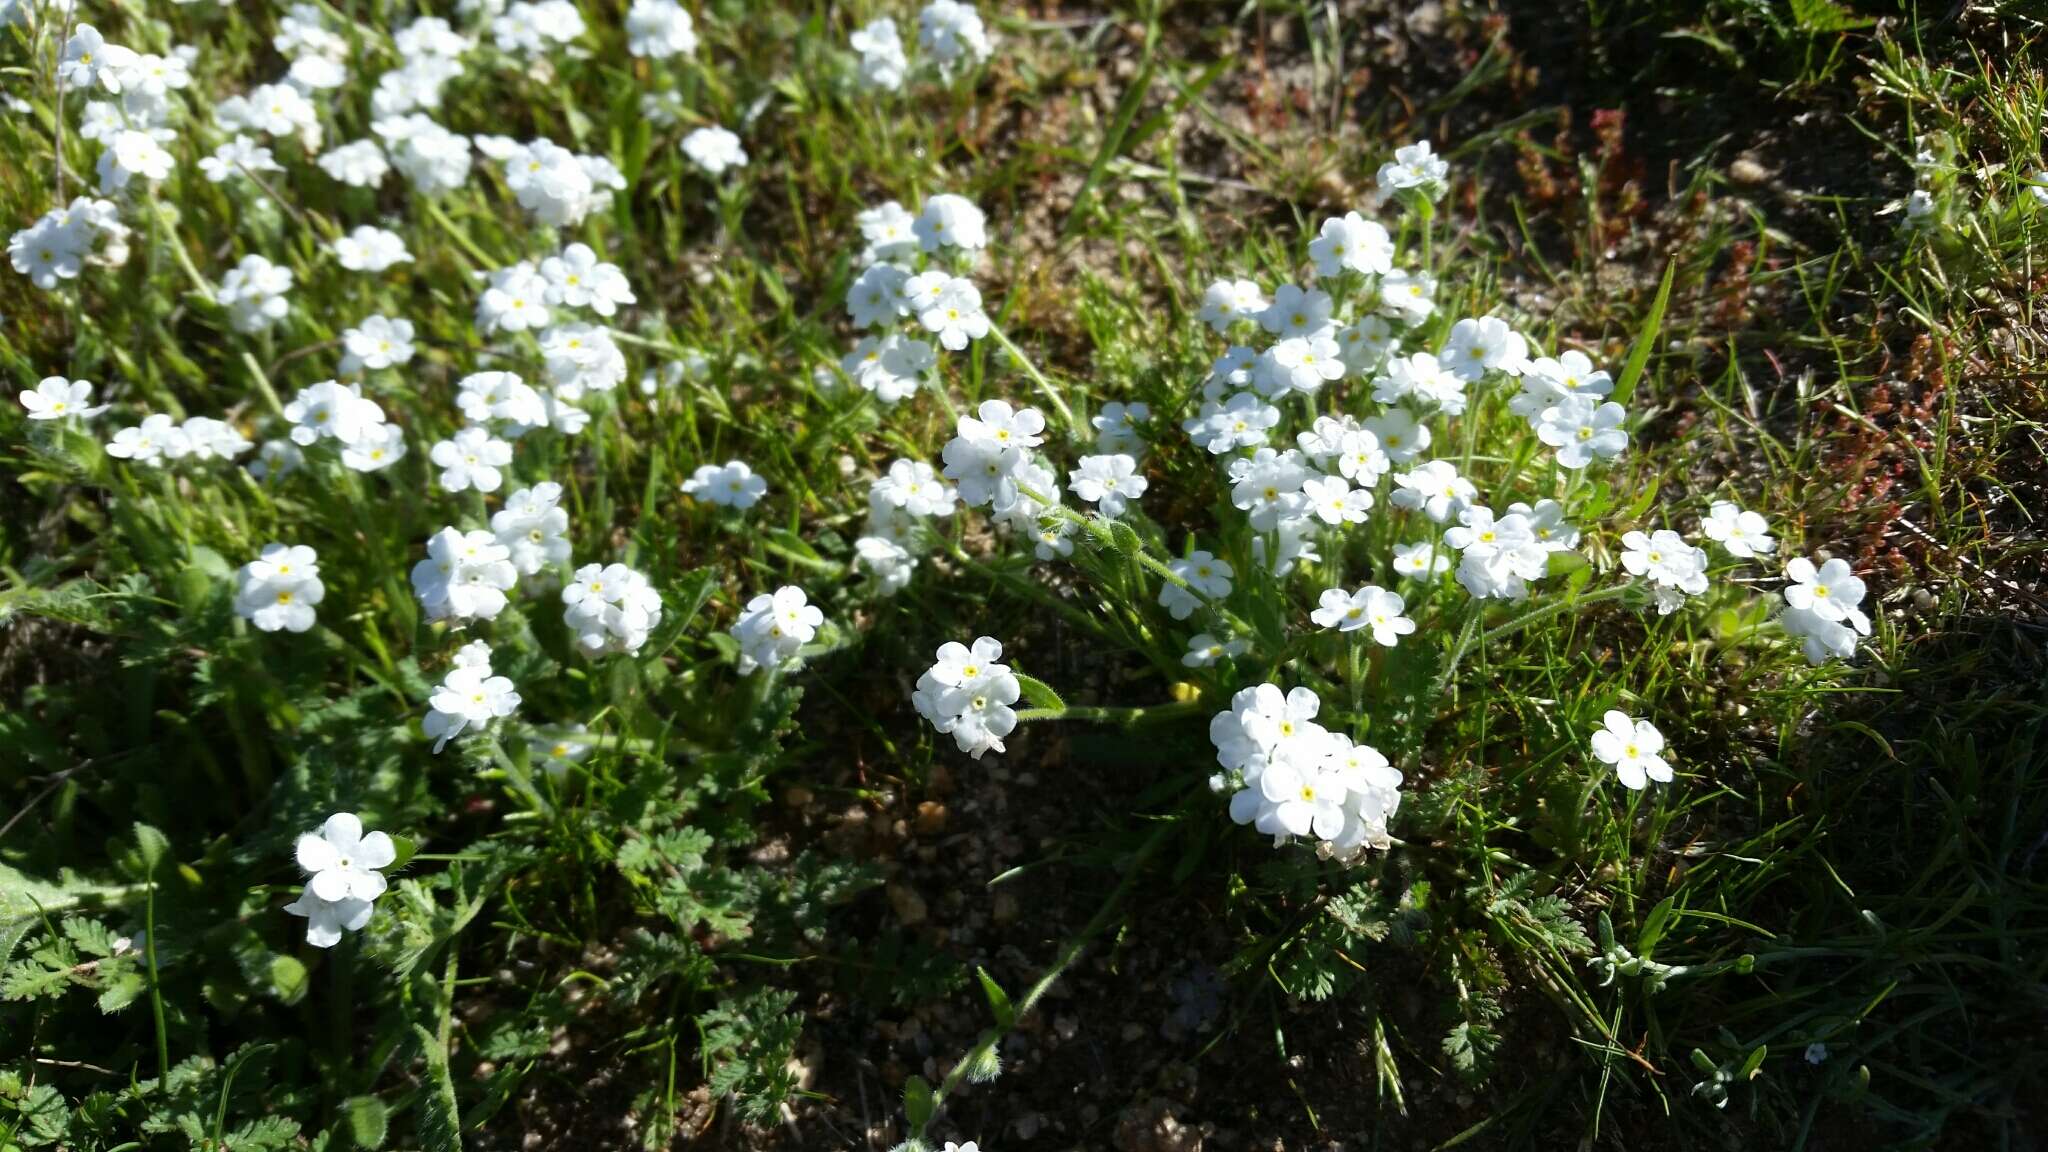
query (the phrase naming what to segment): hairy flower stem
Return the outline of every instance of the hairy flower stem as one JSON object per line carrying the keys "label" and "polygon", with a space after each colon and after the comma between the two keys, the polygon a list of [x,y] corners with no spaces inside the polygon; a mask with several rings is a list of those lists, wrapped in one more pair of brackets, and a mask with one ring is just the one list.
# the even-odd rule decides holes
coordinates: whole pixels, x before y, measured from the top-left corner
{"label": "hairy flower stem", "polygon": [[1190,700],[1143,707],[1117,707],[1073,706],[1062,708],[1037,708],[1020,710],[1017,714],[1019,721],[1054,720],[1071,720],[1116,723],[1129,727],[1164,722],[1200,712],[1204,706],[1200,697]]}
{"label": "hairy flower stem", "polygon": [[1008,352],[1016,363],[1037,386],[1048,401],[1057,411],[1070,433],[1079,433],[1073,414],[1055,386],[1036,367],[1025,353],[1013,343],[1001,329],[991,324],[989,332],[999,345]]}

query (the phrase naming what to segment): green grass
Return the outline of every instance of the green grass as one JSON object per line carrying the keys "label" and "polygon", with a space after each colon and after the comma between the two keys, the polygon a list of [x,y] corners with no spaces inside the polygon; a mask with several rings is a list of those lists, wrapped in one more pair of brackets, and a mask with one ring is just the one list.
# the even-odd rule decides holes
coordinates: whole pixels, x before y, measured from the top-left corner
{"label": "green grass", "polygon": [[[339,332],[373,311],[414,320],[422,356],[368,389],[407,430],[409,458],[370,476],[321,465],[272,485],[220,463],[153,471],[107,457],[89,436],[0,414],[0,1148],[508,1147],[523,1135],[740,1147],[979,1139],[985,1149],[1111,1146],[1126,1107],[1157,1097],[1231,1140],[1456,1146],[2024,1147],[2039,1114],[2048,785],[2038,526],[2047,430],[2035,311],[2044,213],[2022,184],[2039,167],[2044,88],[2027,23],[1922,12],[1865,27],[1856,5],[1589,5],[1570,28],[1604,50],[1577,78],[1531,11],[1498,26],[1455,15],[1383,67],[1377,18],[1286,3],[1002,18],[996,61],[964,83],[880,99],[850,90],[845,35],[880,6],[706,4],[693,62],[629,61],[613,10],[588,9],[591,53],[544,82],[480,54],[438,117],[458,131],[544,137],[615,160],[631,188],[569,236],[531,227],[483,162],[468,188],[436,199],[341,190],[287,146],[271,194],[207,184],[186,138],[172,179],[126,208],[134,255],[53,295],[0,267],[0,375],[24,388],[56,372],[100,384],[102,436],[150,411],[228,417],[257,435],[280,397],[331,375]],[[1621,380],[1635,440],[1620,464],[1567,481],[1489,393],[1441,444],[1492,501],[1568,495],[1588,565],[1543,581],[1529,604],[1474,607],[1449,579],[1410,597],[1414,642],[1367,660],[1305,622],[1322,587],[1360,584],[1415,527],[1386,511],[1288,579],[1258,579],[1218,464],[1177,430],[1221,344],[1193,319],[1211,277],[1295,283],[1317,222],[1365,203],[1377,163],[1421,135],[1453,157],[1455,191],[1403,246],[1441,272],[1440,317],[1507,314],[1546,350],[1580,345]],[[579,438],[523,441],[511,486],[561,480],[577,559],[633,563],[663,592],[665,621],[639,657],[574,657],[552,598],[520,602],[484,630],[525,699],[519,721],[433,757],[417,725],[462,636],[422,619],[406,575],[433,530],[483,524],[481,500],[436,491],[425,448],[458,428],[453,381],[481,367],[470,276],[575,239],[621,265],[641,301],[617,322],[632,371]],[[1159,415],[1142,518],[1081,529],[1072,563],[1040,566],[969,512],[949,520],[906,591],[883,599],[849,568],[871,477],[900,455],[937,463],[956,414],[992,396],[1041,407],[1062,469],[1081,451],[1054,413],[1142,399]],[[990,261],[975,273],[1001,336],[944,356],[944,386],[892,410],[812,375],[843,355],[860,208],[960,191],[989,212]],[[1395,848],[1347,869],[1228,822],[1204,725],[1237,688],[1313,685],[1327,712],[1407,773]],[[1853,663],[1810,668],[1765,620],[1779,568],[1717,559],[1711,593],[1669,617],[1616,590],[1622,531],[1692,527],[1716,496],[1769,514],[1788,557],[1828,549],[1870,579],[1875,633]],[[339,809],[402,838],[407,855],[369,928],[328,952],[301,944],[291,839]],[[972,762],[912,713],[907,691],[939,643],[989,634],[1042,685],[1007,753]],[[117,43],[205,45],[187,112],[273,76],[272,16],[195,7],[91,14]],[[12,231],[53,205],[52,29],[0,39],[0,68],[33,109],[0,121],[0,217]],[[1195,545],[1225,553],[1241,575],[1230,610],[1259,645],[1241,666],[1181,667],[1193,631],[1154,606],[1162,563]],[[314,632],[264,636],[233,618],[229,575],[272,539],[318,546],[328,591]],[[800,673],[742,679],[723,634],[750,595],[800,583],[831,621]],[[1637,795],[1595,772],[1585,742],[1610,706],[1652,719],[1671,740],[1678,781]],[[294,269],[291,318],[263,337],[234,334],[208,290],[246,252]],[[739,457],[771,479],[770,499],[744,515],[692,504],[675,487],[696,465]],[[417,261],[384,278],[342,274],[322,244],[366,221],[404,234]],[[1880,210],[1907,191],[1918,137],[1942,142],[1938,232],[1906,238]],[[1730,160],[1804,108],[1821,114],[1834,171],[1813,183],[1798,139],[1757,142],[1772,179],[1738,180]],[[721,187],[687,168],[675,141],[713,121],[740,130],[753,162]],[[1160,1040],[1170,985],[1195,968],[1224,977],[1207,1030]],[[524,734],[586,722],[596,752],[560,778],[538,772]],[[381,4],[331,13],[365,59],[390,60]],[[1110,1071],[1060,1053],[1053,1015],[1080,1017]],[[711,370],[647,398],[634,383],[689,351]],[[331,142],[368,133],[366,85],[332,106]],[[1203,1085],[1178,1096],[1136,1070],[1162,1051]],[[89,181],[97,148],[74,134],[65,129],[66,188]],[[638,96],[671,82],[683,123],[649,122]],[[1019,1136],[1027,1112],[1067,1125]],[[1021,918],[981,915],[1014,893]]]}

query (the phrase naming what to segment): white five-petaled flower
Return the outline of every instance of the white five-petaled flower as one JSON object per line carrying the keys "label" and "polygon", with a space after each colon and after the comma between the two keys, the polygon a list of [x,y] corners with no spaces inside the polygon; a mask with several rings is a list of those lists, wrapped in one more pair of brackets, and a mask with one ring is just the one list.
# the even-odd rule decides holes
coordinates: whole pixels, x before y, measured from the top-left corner
{"label": "white five-petaled flower", "polygon": [[298,633],[310,630],[316,619],[315,608],[325,597],[315,550],[304,545],[266,544],[257,558],[236,572],[235,612],[264,632],[287,631]]}
{"label": "white five-petaled flower", "polygon": [[1349,593],[1340,588],[1328,588],[1321,594],[1318,607],[1311,615],[1314,622],[1323,628],[1346,632],[1368,630],[1376,643],[1388,647],[1396,646],[1400,636],[1412,634],[1416,629],[1415,623],[1404,615],[1405,601],[1399,594],[1369,584]]}
{"label": "white five-petaled flower", "polygon": [[707,126],[693,131],[684,138],[681,147],[688,158],[710,176],[718,177],[730,169],[746,166],[748,156],[737,135],[720,126]]}
{"label": "white five-petaled flower", "polygon": [[1715,501],[1708,515],[1701,520],[1702,535],[1716,542],[1731,555],[1743,558],[1751,558],[1774,553],[1777,541],[1771,536],[1769,522],[1760,513],[1741,509],[1737,504],[1727,501]]}
{"label": "white five-petaled flower", "polygon": [[1541,442],[1556,449],[1556,459],[1561,466],[1573,469],[1585,467],[1595,459],[1613,459],[1627,447],[1628,434],[1624,427],[1626,412],[1622,405],[1613,401],[1599,402],[1587,395],[1572,395],[1542,412],[1536,431]]}
{"label": "white five-petaled flower", "polygon": [[797,657],[803,645],[810,642],[823,622],[823,614],[817,607],[809,605],[803,589],[792,585],[781,587],[772,594],[760,594],[751,599],[730,632],[742,651],[738,665],[741,674],[749,674],[759,669],[777,670]]}
{"label": "white five-petaled flower", "polygon": [[1661,755],[1666,741],[1658,729],[1647,720],[1637,720],[1618,710],[1608,710],[1604,716],[1604,727],[1592,735],[1591,746],[1594,756],[1603,763],[1613,766],[1620,783],[1632,790],[1643,790],[1650,781],[1670,782],[1674,771]]}
{"label": "white five-petaled flower", "polygon": [[1324,219],[1318,238],[1310,244],[1310,256],[1320,277],[1333,278],[1350,271],[1368,275],[1382,275],[1391,271],[1394,248],[1391,237],[1382,225],[1365,219],[1355,211],[1342,216]]}
{"label": "white five-petaled flower", "polygon": [[1019,719],[1012,706],[1021,695],[1021,683],[1008,666],[1000,662],[1004,646],[989,636],[978,637],[971,646],[949,641],[937,650],[935,663],[920,677],[912,697],[913,707],[940,733],[954,736],[959,749],[979,760],[987,751],[1005,751],[1003,739],[1013,731]]}
{"label": "white five-petaled flower", "polygon": [[30,420],[46,421],[77,418],[89,419],[106,411],[107,405],[91,406],[90,401],[95,386],[84,380],[72,380],[59,376],[51,376],[42,379],[34,389],[21,391],[18,397]]}
{"label": "white five-petaled flower", "polygon": [[1127,453],[1081,456],[1078,467],[1070,472],[1070,488],[1079,499],[1096,504],[1102,516],[1114,519],[1122,515],[1128,502],[1142,496],[1148,485],[1147,477],[1137,472],[1137,461]]}
{"label": "white five-petaled flower", "polygon": [[753,507],[766,493],[769,488],[766,479],[758,475],[743,461],[732,460],[722,465],[700,465],[689,479],[681,483],[681,491],[703,502],[742,510]]}
{"label": "white five-petaled flower", "polygon": [[305,833],[296,840],[295,857],[301,868],[308,874],[307,890],[322,900],[337,902],[350,899],[373,901],[386,890],[386,879],[379,870],[392,864],[396,858],[395,844],[384,831],[364,833],[360,819],[352,813],[335,813],[324,822],[318,832]]}
{"label": "white five-petaled flower", "polygon": [[450,492],[460,492],[473,488],[482,493],[496,492],[503,484],[503,469],[511,463],[512,447],[508,442],[494,437],[486,428],[471,426],[460,430],[450,439],[437,442],[430,451],[430,459],[441,471],[439,481],[442,488]]}

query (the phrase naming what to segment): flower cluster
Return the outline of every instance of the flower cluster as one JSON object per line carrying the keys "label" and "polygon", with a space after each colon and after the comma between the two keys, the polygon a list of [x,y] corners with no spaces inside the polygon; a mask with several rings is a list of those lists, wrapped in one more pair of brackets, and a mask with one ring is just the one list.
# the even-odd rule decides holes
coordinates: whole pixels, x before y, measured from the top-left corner
{"label": "flower cluster", "polygon": [[576,636],[578,647],[587,654],[612,653],[637,653],[662,617],[662,603],[658,592],[643,574],[622,564],[615,563],[607,565],[589,564],[579,569],[562,593],[565,623]]}
{"label": "flower cluster", "polygon": [[907,585],[920,560],[911,549],[919,545],[918,534],[932,518],[953,515],[957,491],[943,482],[937,471],[925,462],[900,458],[892,463],[886,473],[874,481],[869,490],[869,514],[863,534],[855,541],[855,561],[873,574],[883,595],[892,595]]}
{"label": "flower cluster", "polygon": [[823,621],[822,611],[809,604],[803,589],[792,585],[779,588],[774,593],[757,595],[749,602],[729,633],[740,649],[738,668],[743,675],[763,669],[773,671],[781,669],[799,656],[802,646],[813,640]]}
{"label": "flower cluster", "polygon": [[445,527],[427,541],[427,557],[414,566],[409,577],[415,592],[430,619],[494,619],[508,604],[508,592],[516,586],[520,573],[511,560],[511,549],[490,531]]}
{"label": "flower cluster", "polygon": [[1831,658],[1848,659],[1854,655],[1859,637],[1871,634],[1871,622],[1860,606],[1866,594],[1865,585],[1844,560],[1830,559],[1819,565],[1802,556],[1789,562],[1785,574],[1791,582],[1782,592],[1786,607],[1779,619],[1786,633],[1801,641],[1805,657],[1816,666]]}
{"label": "flower cluster", "polygon": [[1322,704],[1314,692],[1300,686],[1284,694],[1278,686],[1268,683],[1236,692],[1229,709],[1213,716],[1209,733],[1223,771],[1211,780],[1213,790],[1232,793],[1229,806],[1232,819],[1274,837],[1276,845],[1296,837],[1313,837],[1329,855],[1346,860],[1366,849],[1391,847],[1388,822],[1399,807],[1402,776],[1379,752],[1314,722]]}
{"label": "flower cluster", "polygon": [[314,947],[328,948],[338,944],[345,932],[363,929],[371,918],[375,900],[386,891],[387,881],[380,870],[391,866],[397,859],[396,844],[381,830],[364,834],[361,820],[353,813],[335,813],[316,831],[299,836],[294,851],[296,861],[309,878],[295,901],[285,906],[284,911],[307,920],[306,941]]}
{"label": "flower cluster", "polygon": [[37,288],[47,291],[78,277],[87,266],[120,267],[127,261],[129,228],[120,221],[116,204],[107,200],[78,196],[68,207],[49,210],[31,225],[10,235],[7,253],[16,272],[28,277]]}
{"label": "flower cluster", "polygon": [[[960,352],[992,330],[977,285],[943,266],[942,256],[970,262],[988,245],[985,215],[972,202],[953,194],[934,195],[915,217],[893,200],[859,214],[858,224],[866,243],[862,256],[866,266],[847,291],[846,306],[854,327],[886,330],[863,338],[840,364],[849,378],[884,404],[894,404],[914,394],[938,362],[931,343],[913,333],[931,336],[942,348]],[[904,320],[906,332],[886,331]]]}
{"label": "flower cluster", "polygon": [[732,460],[722,465],[701,465],[680,486],[681,492],[705,503],[743,510],[753,507],[766,495],[768,488],[766,479],[754,473],[750,466],[740,460]]}
{"label": "flower cluster", "polygon": [[950,641],[938,648],[934,665],[920,676],[911,700],[918,713],[940,733],[953,735],[960,750],[979,760],[987,751],[1005,751],[1003,739],[1015,729],[1018,719],[1012,705],[1019,699],[1022,685],[1010,668],[1000,662],[1003,645],[987,636],[976,638],[971,647]]}
{"label": "flower cluster", "polygon": [[512,715],[522,702],[510,678],[492,673],[490,648],[484,641],[471,641],[456,652],[453,667],[429,698],[429,711],[421,723],[425,735],[434,740],[433,751],[438,754],[451,739],[465,731],[484,729],[494,720]]}
{"label": "flower cluster", "polygon": [[[959,70],[986,62],[993,52],[993,43],[975,7],[955,0],[933,0],[919,14],[917,43],[923,59],[930,61],[942,79],[950,79]],[[900,91],[913,68],[894,20],[883,16],[854,31],[848,44],[858,56],[857,80],[864,89]]]}

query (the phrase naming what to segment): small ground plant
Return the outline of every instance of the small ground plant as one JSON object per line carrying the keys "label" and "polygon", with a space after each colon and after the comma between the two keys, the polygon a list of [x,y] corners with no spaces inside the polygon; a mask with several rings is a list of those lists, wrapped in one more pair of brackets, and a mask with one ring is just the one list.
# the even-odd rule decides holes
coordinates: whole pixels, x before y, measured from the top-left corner
{"label": "small ground plant", "polygon": [[[1542,85],[1506,11],[1429,30],[1381,5],[1248,4],[1218,24],[1161,3],[1082,15],[976,7],[486,0],[456,7],[1,4],[1,361],[18,397],[0,430],[0,1149],[668,1146],[901,1148],[1297,1146],[1822,1145],[1833,1122],[1882,1147],[2024,1132],[2042,1069],[2039,851],[2048,826],[2038,673],[2040,395],[2030,297],[2048,187],[2032,26],[1972,21],[1957,44],[1907,47],[1933,24],[1840,5],[1589,5],[1571,24],[1605,46],[1587,66],[1621,91],[1673,96],[1607,53],[1640,34],[1714,58],[1683,73],[1815,100],[1841,92],[1898,173],[1815,216],[1731,191],[1778,179],[1747,151],[1724,173],[1602,105],[1589,130],[1473,103],[1499,84],[1520,104]],[[1360,64],[1378,50],[1457,61],[1422,108]],[[1659,209],[1646,208],[1645,147],[1671,156]]]}

